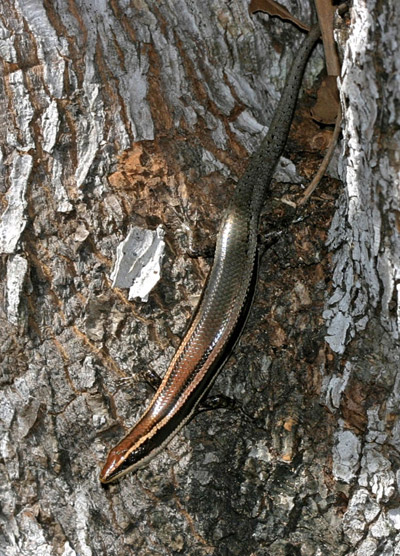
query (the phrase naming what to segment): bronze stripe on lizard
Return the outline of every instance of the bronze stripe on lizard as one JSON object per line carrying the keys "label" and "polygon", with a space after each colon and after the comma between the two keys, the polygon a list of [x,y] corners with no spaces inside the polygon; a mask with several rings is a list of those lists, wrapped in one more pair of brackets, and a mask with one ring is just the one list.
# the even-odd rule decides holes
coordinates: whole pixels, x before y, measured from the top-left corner
{"label": "bronze stripe on lizard", "polygon": [[316,24],[305,38],[295,56],[282,94],[268,132],[258,149],[250,159],[247,169],[239,181],[223,218],[217,239],[214,261],[199,304],[190,326],[150,404],[131,430],[110,452],[100,475],[101,483],[109,483],[147,464],[171,439],[192,416],[201,400],[205,397],[242,331],[253,297],[257,275],[257,237],[260,213],[275,169],[286,143],[305,67],[311,51],[320,34],[319,28]]}

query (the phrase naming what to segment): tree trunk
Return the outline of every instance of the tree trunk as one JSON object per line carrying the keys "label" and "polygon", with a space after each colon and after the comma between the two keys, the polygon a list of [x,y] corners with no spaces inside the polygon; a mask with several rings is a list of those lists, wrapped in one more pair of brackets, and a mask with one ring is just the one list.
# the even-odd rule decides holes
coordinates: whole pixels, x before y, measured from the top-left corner
{"label": "tree trunk", "polygon": [[[249,15],[247,1],[90,1],[3,0],[0,5],[1,220],[0,235],[2,294],[0,307],[1,419],[1,554],[13,555],[273,555],[400,555],[399,298],[400,247],[399,232],[399,55],[400,6],[396,1],[355,0],[344,55],[341,95],[344,114],[339,171],[342,182],[326,177],[306,208],[296,214],[293,207],[319,165],[332,130],[318,126],[308,115],[324,60],[319,46],[306,68],[306,94],[300,99],[284,159],[278,170],[263,216],[261,235],[277,232],[261,258],[257,294],[244,334],[212,390],[235,398],[236,408],[201,413],[187,425],[149,466],[105,488],[97,478],[108,451],[138,419],[153,393],[142,377],[147,368],[163,375],[195,308],[212,261],[210,255],[223,211],[236,182],[267,129],[293,55],[303,35],[290,24],[261,14]],[[290,10],[306,23],[312,20],[310,5],[292,1]]]}

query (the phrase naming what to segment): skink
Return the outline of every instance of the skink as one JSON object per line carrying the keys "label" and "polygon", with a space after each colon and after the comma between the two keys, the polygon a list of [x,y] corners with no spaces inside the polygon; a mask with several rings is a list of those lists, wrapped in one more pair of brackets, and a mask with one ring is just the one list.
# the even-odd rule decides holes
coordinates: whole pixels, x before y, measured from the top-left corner
{"label": "skink", "polygon": [[115,481],[127,473],[144,466],[168,443],[193,415],[198,405],[205,397],[240,335],[251,305],[257,277],[257,236],[261,209],[277,164],[285,146],[304,70],[310,53],[320,34],[319,28],[316,24],[305,38],[294,59],[281,97],[268,132],[258,149],[251,158],[244,174],[239,181],[223,218],[217,238],[214,261],[199,304],[189,328],[149,406],[131,430],[110,452],[100,475],[100,482],[105,483]]}

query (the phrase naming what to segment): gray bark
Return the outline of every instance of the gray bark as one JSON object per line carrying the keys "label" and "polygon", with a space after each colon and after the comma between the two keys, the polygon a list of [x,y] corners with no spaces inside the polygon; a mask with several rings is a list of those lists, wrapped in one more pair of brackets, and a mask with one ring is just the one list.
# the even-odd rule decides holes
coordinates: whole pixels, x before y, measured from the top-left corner
{"label": "gray bark", "polygon": [[[249,16],[247,1],[88,1],[4,0],[0,5],[0,160],[1,344],[0,441],[1,511],[0,553],[8,555],[145,555],[156,554],[225,555],[400,555],[399,295],[399,80],[400,6],[394,1],[357,0],[353,6],[340,86],[344,117],[339,171],[344,185],[326,179],[299,223],[291,224],[290,206],[281,199],[298,192],[305,180],[286,159],[263,218],[263,230],[286,230],[262,259],[256,299],[245,332],[212,391],[234,396],[241,409],[209,412],[197,416],[148,467],[105,489],[97,477],[109,449],[137,419],[152,394],[139,373],[147,368],[164,373],[198,300],[211,260],[187,255],[194,246],[212,246],[223,209],[239,175],[266,130],[301,34],[287,23],[261,15]],[[309,178],[318,164],[318,141],[301,131],[301,117],[286,151]],[[307,66],[305,84],[310,88],[323,65],[320,48]],[[290,2],[291,11],[306,22],[312,20],[307,2]],[[324,136],[316,124],[308,124],[311,135]]]}
{"label": "gray bark", "polygon": [[328,243],[333,253],[332,289],[324,315],[327,326],[326,340],[334,352],[339,353],[343,368],[324,378],[327,403],[334,412],[337,420],[333,452],[333,475],[343,486],[348,502],[343,518],[343,529],[352,548],[349,553],[359,555],[400,554],[399,455],[400,442],[399,413],[400,310],[399,287],[400,255],[399,212],[400,190],[399,168],[400,136],[399,76],[400,60],[396,53],[399,47],[400,4],[390,1],[382,3],[358,1],[354,3],[351,31],[346,47],[342,72],[341,96],[345,112],[343,131],[344,141],[341,163],[341,174],[345,188],[331,226]]}

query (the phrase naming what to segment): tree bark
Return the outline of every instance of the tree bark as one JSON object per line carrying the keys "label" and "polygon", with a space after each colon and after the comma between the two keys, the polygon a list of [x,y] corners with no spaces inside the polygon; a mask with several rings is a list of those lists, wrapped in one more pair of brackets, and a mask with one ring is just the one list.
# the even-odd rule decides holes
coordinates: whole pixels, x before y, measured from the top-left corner
{"label": "tree bark", "polygon": [[343,528],[347,541],[352,548],[349,553],[359,555],[400,554],[399,446],[399,365],[400,355],[399,332],[399,264],[400,260],[399,207],[400,191],[399,168],[399,124],[400,120],[398,71],[400,63],[395,51],[399,44],[400,8],[399,3],[388,1],[378,6],[375,2],[356,1],[352,10],[352,25],[346,46],[342,73],[341,96],[345,110],[341,175],[345,188],[331,226],[328,244],[333,253],[332,288],[324,315],[327,327],[326,341],[339,358],[333,374],[324,376],[326,403],[334,413],[337,423],[334,435],[333,474],[346,498]]}
{"label": "tree bark", "polygon": [[[153,393],[141,376],[147,368],[163,375],[197,303],[212,260],[209,256],[228,197],[266,130],[302,34],[288,23],[260,14],[249,16],[247,1],[90,1],[4,0],[0,5],[0,137],[0,156],[1,346],[0,442],[1,508],[0,552],[9,556],[52,555],[313,555],[324,554],[364,556],[400,554],[399,295],[399,80],[400,6],[394,1],[355,0],[347,36],[337,36],[344,49],[340,88],[344,117],[338,179],[326,178],[306,208],[295,215],[293,205],[320,162],[331,130],[319,127],[308,114],[323,62],[321,46],[313,55],[305,72],[305,93],[299,103],[288,146],[265,209],[261,234],[278,233],[262,255],[256,298],[244,334],[212,390],[236,398],[236,408],[198,414],[148,467],[106,488],[97,480],[108,451],[135,422]],[[290,2],[292,13],[307,23],[313,20],[308,2]]]}

